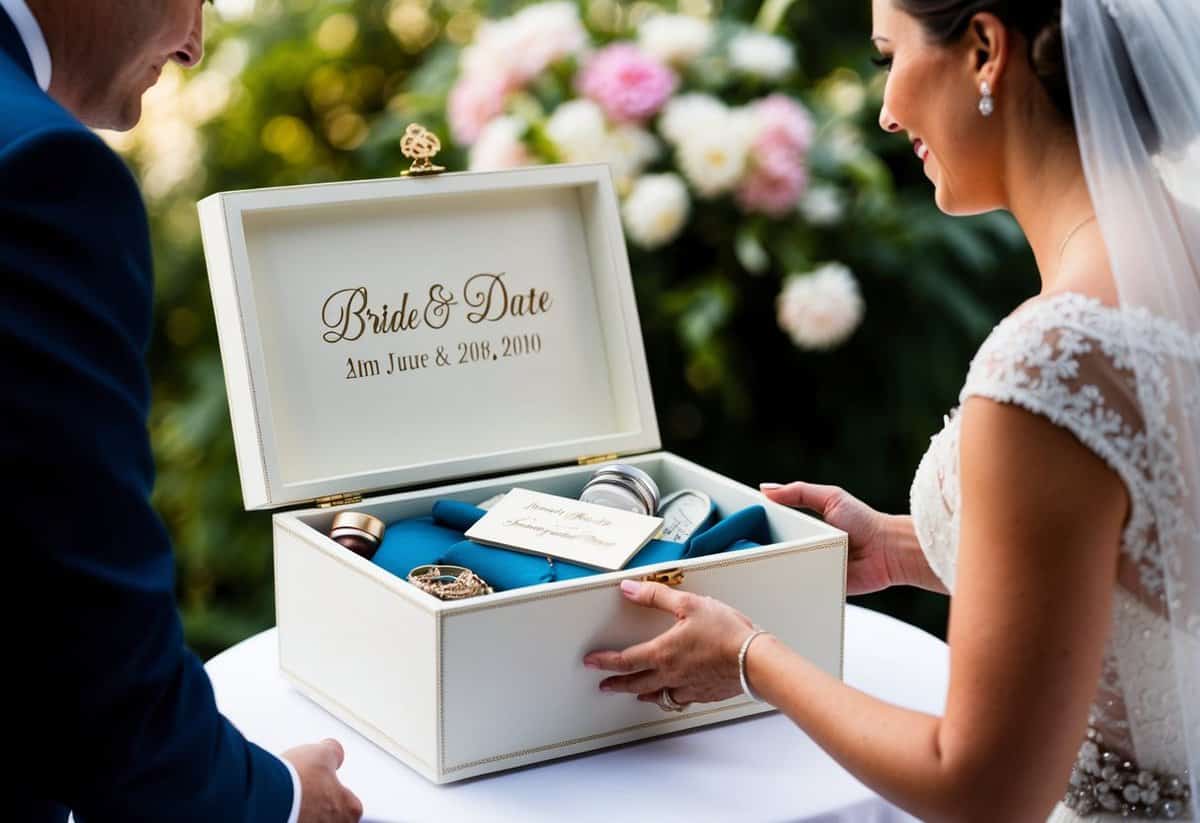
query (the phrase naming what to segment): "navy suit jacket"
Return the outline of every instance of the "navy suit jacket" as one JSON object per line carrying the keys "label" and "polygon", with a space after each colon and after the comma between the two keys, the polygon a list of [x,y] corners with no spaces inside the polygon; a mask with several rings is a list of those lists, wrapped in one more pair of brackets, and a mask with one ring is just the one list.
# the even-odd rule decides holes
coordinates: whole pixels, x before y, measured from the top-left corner
{"label": "navy suit jacket", "polygon": [[174,597],[174,564],[169,540],[149,501],[154,471],[147,431],[149,384],[143,358],[150,338],[153,282],[146,215],[135,181],[120,158],[37,86],[27,53],[10,19],[0,10],[0,462],[4,504],[5,658],[7,748],[17,764],[8,771],[15,793],[0,799],[4,819],[59,823],[71,808],[80,823],[287,821],[294,795],[290,774],[280,760],[249,742],[217,711],[211,685],[199,660],[185,648]]}

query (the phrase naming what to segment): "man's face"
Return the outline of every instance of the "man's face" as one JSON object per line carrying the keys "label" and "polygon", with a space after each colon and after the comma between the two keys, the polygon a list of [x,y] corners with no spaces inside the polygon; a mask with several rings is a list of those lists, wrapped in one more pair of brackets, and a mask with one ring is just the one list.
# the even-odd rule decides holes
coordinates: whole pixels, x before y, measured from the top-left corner
{"label": "man's face", "polygon": [[[123,131],[134,127],[141,118],[143,94],[157,82],[166,63],[172,60],[185,67],[195,66],[203,56],[203,0],[100,0],[93,4],[87,25],[87,30],[77,32],[81,37],[78,52],[72,47],[72,56],[79,65],[71,66],[80,76],[70,80],[79,87],[70,107],[89,126]],[[77,23],[82,30],[85,21]]]}

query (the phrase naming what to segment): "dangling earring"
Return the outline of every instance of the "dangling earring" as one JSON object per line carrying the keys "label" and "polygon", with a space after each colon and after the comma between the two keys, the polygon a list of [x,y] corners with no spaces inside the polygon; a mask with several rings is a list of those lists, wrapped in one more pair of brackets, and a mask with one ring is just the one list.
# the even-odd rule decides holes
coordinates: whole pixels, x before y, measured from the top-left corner
{"label": "dangling earring", "polygon": [[990,85],[986,80],[981,82],[981,97],[978,108],[982,116],[986,118],[991,116],[994,112],[995,108],[995,104]]}

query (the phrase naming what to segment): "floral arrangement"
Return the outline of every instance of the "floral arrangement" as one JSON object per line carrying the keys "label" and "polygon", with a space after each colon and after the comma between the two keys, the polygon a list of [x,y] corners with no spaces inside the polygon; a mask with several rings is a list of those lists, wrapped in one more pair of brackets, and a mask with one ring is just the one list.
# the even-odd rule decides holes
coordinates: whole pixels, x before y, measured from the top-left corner
{"label": "floral arrangement", "polygon": [[[666,253],[704,213],[736,223],[724,237],[728,247],[739,243],[740,266],[757,274],[786,266],[790,255],[758,239],[748,246],[745,238],[770,237],[769,224],[784,226],[799,221],[825,226],[840,219],[840,195],[831,185],[812,186],[809,157],[817,132],[812,112],[783,89],[796,72],[796,54],[787,40],[742,24],[662,12],[646,17],[626,37],[601,44],[589,33],[572,2],[547,2],[526,7],[505,19],[483,22],[459,56],[459,70],[447,101],[447,119],[454,142],[468,148],[469,167],[483,171],[554,162],[607,162],[613,170],[628,240],[640,251]],[[854,275],[842,263],[812,263],[808,272],[784,269],[777,305],[778,324],[798,347],[827,350],[845,342],[861,323],[864,307]]]}

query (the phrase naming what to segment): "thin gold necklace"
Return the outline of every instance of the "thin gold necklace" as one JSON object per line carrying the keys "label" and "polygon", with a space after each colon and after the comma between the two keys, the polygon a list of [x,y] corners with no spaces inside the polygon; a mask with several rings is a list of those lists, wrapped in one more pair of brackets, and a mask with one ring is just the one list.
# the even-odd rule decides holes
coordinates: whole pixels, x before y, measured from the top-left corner
{"label": "thin gold necklace", "polygon": [[1086,218],[1074,227],[1067,235],[1064,239],[1060,247],[1058,265],[1061,267],[1064,254],[1068,244],[1074,235],[1082,228],[1090,222],[1098,218],[1093,214]]}

